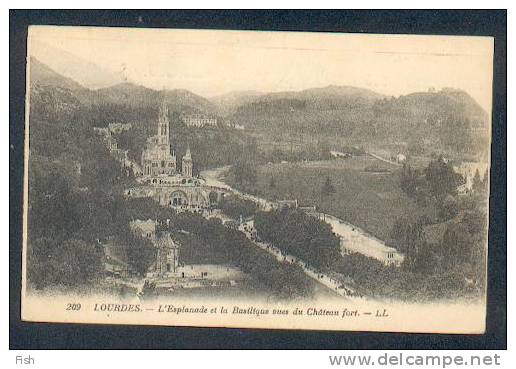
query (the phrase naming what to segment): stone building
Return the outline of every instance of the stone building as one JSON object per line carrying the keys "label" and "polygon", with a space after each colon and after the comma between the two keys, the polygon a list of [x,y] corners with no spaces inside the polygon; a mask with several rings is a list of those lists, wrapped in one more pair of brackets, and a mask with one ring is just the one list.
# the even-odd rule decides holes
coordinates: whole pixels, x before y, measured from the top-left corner
{"label": "stone building", "polygon": [[189,127],[194,127],[201,128],[206,126],[210,126],[214,127],[217,126],[217,119],[212,117],[205,116],[200,114],[194,114],[190,115],[185,115],[181,116],[181,119],[186,126]]}
{"label": "stone building", "polygon": [[191,178],[193,175],[193,163],[192,159],[189,144],[188,146],[185,155],[182,160],[182,172],[183,176],[187,178]]}
{"label": "stone building", "polygon": [[194,176],[194,164],[189,144],[183,158],[180,172],[176,165],[176,156],[171,149],[169,138],[169,123],[167,106],[163,103],[160,108],[158,122],[158,134],[149,138],[145,149],[142,153],[141,171],[144,173],[136,178],[141,186],[127,189],[124,192],[125,196],[133,198],[151,197],[162,206],[172,207],[179,211],[201,212],[205,210],[210,210],[212,206],[220,202],[227,190],[206,185],[205,180],[198,175]]}
{"label": "stone building", "polygon": [[163,232],[159,234],[154,243],[157,250],[156,257],[156,262],[154,268],[155,272],[159,275],[163,276],[169,273],[176,273],[179,267],[179,254],[180,244],[172,238],[169,232]]}
{"label": "stone building", "polygon": [[113,134],[119,134],[125,131],[127,131],[131,129],[132,128],[132,124],[130,123],[110,123],[108,126],[109,131]]}
{"label": "stone building", "polygon": [[137,219],[130,222],[130,228],[132,233],[136,236],[148,239],[151,241],[156,250],[156,259],[150,271],[161,276],[171,273],[176,273],[179,266],[179,252],[180,244],[172,238],[172,237],[168,231],[157,231],[157,222],[151,219],[145,220],[141,220]]}
{"label": "stone building", "polygon": [[146,220],[141,220],[137,219],[130,222],[129,225],[131,231],[133,235],[138,236],[152,240],[155,240],[156,236],[156,221],[150,219]]}
{"label": "stone building", "polygon": [[168,108],[164,101],[160,108],[158,120],[158,134],[148,138],[145,150],[143,150],[141,163],[143,174],[147,176],[168,175],[172,175],[176,173],[176,157],[174,152],[171,153],[171,149],[169,139],[169,127]]}

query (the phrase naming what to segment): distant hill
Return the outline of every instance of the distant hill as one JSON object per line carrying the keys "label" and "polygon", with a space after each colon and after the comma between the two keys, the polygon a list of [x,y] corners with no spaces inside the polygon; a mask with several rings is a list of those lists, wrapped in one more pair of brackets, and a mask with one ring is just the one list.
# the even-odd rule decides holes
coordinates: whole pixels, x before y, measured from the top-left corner
{"label": "distant hill", "polygon": [[31,116],[35,115],[44,119],[53,120],[58,115],[66,115],[70,116],[81,104],[81,102],[87,100],[90,91],[72,79],[63,76],[42,63],[34,57],[30,57],[28,67],[30,71],[30,90],[31,94],[30,98]]}
{"label": "distant hill", "polygon": [[171,112],[184,113],[201,113],[214,115],[218,112],[216,106],[208,100],[187,90],[178,89],[159,91],[131,83],[127,82],[92,91],[93,103],[98,104],[102,104],[123,105],[133,107],[140,107],[145,108],[158,106],[161,102],[164,97]]}
{"label": "distant hill", "polygon": [[157,91],[142,86],[127,82],[123,82],[109,87],[102,88],[92,91],[92,102],[99,105],[105,104],[135,106],[142,106],[157,105],[156,96],[157,98]]}
{"label": "distant hill", "polygon": [[354,125],[365,119],[370,119],[372,114],[372,107],[375,101],[386,97],[371,90],[347,86],[329,86],[321,88],[315,88],[299,91],[294,91],[271,93],[260,96],[249,102],[237,107],[234,113],[230,115],[228,119],[233,122],[252,129],[289,130],[302,131],[308,134],[319,132],[324,128],[330,135],[334,129],[341,130],[346,130],[350,124]]}
{"label": "distant hill", "polygon": [[396,98],[379,100],[373,107],[377,127],[382,129],[381,125],[384,125],[383,129],[395,128],[400,131],[409,130],[413,129],[414,127],[429,130],[439,129],[456,124],[463,124],[474,130],[484,130],[488,128],[489,116],[475,100],[463,90],[446,88],[436,92],[424,92],[414,93]]}
{"label": "distant hill", "polygon": [[295,92],[285,92],[266,94],[255,98],[251,101],[238,106],[228,118],[231,122],[242,125],[248,129],[270,132],[272,137],[286,136],[305,141],[325,137],[333,142],[337,137],[340,141],[355,145],[368,145],[397,146],[393,150],[408,151],[410,147],[425,147],[427,151],[448,150],[473,153],[480,147],[484,149],[488,142],[489,116],[472,97],[462,90],[446,88],[436,92],[420,92],[398,97],[388,97],[370,90],[348,86],[329,86],[322,88],[316,88]]}
{"label": "distant hill", "polygon": [[177,89],[160,91],[127,82],[94,90],[86,88],[74,80],[60,74],[32,56],[30,60],[31,103],[38,101],[34,106],[40,107],[40,116],[52,121],[56,115],[70,113],[81,107],[84,115],[95,125],[104,125],[114,121],[128,121],[155,122],[158,107],[164,97],[168,105],[172,120],[177,121],[181,113],[199,113],[222,117],[229,122],[242,125],[249,130],[261,131],[276,140],[283,138],[313,143],[321,139],[348,145],[393,146],[394,151],[426,150],[432,152],[441,150],[474,153],[480,147],[485,148],[489,143],[489,116],[470,95],[461,90],[447,88],[436,92],[420,92],[398,97],[388,97],[370,90],[348,86],[330,86],[299,91],[262,94],[254,91],[236,92],[208,99],[183,89]]}
{"label": "distant hill", "polygon": [[372,123],[361,133],[370,135],[370,139],[375,139],[394,142],[405,143],[410,151],[411,144],[421,145],[432,151],[444,150],[454,152],[468,153],[474,155],[479,152],[484,152],[488,149],[489,141],[489,116],[473,98],[463,90],[446,88],[439,91],[414,93],[396,98],[378,100],[373,107],[373,114]]}
{"label": "distant hill", "polygon": [[51,86],[69,89],[72,90],[84,90],[85,88],[81,85],[75,81],[70,78],[65,77],[51,69],[46,65],[42,63],[34,57],[30,57],[29,62],[31,83],[46,86]]}
{"label": "distant hill", "polygon": [[315,106],[316,106],[320,103],[330,102],[345,104],[349,103],[351,101],[362,103],[366,102],[371,103],[377,100],[385,97],[385,95],[380,94],[368,89],[349,86],[339,86],[331,85],[326,87],[305,89],[301,91],[294,91],[280,92],[267,94],[258,99],[259,102],[272,101],[278,99],[299,99],[308,101]]}
{"label": "distant hill", "polygon": [[[76,97],[83,105],[112,105],[127,106],[133,108],[142,108],[157,107],[161,102],[164,95],[171,111],[190,113],[203,113],[212,115],[216,115],[218,110],[214,104],[208,100],[187,90],[178,89],[161,91],[156,90],[132,83],[128,82],[123,82],[107,87],[93,90],[84,87],[73,79],[64,76],[51,68],[34,57],[30,57],[30,72],[31,84],[39,85],[37,91],[41,92],[42,88],[48,90],[54,90],[54,93],[63,93]],[[55,91],[56,89],[64,91]]]}
{"label": "distant hill", "polygon": [[173,109],[177,111],[184,111],[199,112],[211,115],[217,115],[217,108],[212,102],[205,98],[201,96],[184,89],[174,89],[172,90],[165,90],[165,94],[169,109]]}
{"label": "distant hill", "polygon": [[226,116],[235,113],[238,108],[243,105],[256,101],[260,96],[264,95],[262,92],[250,90],[248,91],[236,91],[221,95],[213,97],[209,99],[217,108],[221,115]]}
{"label": "distant hill", "polygon": [[122,74],[110,71],[95,64],[63,50],[56,48],[37,40],[30,40],[30,46],[29,50],[30,56],[37,58],[38,60],[64,76],[70,78],[79,83],[83,86],[92,89],[100,88],[110,86],[124,81]]}
{"label": "distant hill", "polygon": [[214,97],[210,99],[217,107],[222,115],[247,114],[248,110],[279,110],[283,109],[290,110],[292,106],[302,107],[309,110],[337,110],[342,107],[352,105],[370,105],[376,100],[386,97],[371,90],[349,86],[331,86],[319,88],[313,88],[300,91],[289,91],[270,93],[263,93],[256,91],[237,91]]}
{"label": "distant hill", "polygon": [[396,102],[399,108],[404,108],[409,112],[415,114],[430,114],[439,111],[445,112],[448,114],[456,114],[463,115],[472,120],[478,119],[481,120],[488,120],[488,115],[474,99],[463,90],[449,88],[445,88],[437,92],[425,92],[415,93],[399,97]]}

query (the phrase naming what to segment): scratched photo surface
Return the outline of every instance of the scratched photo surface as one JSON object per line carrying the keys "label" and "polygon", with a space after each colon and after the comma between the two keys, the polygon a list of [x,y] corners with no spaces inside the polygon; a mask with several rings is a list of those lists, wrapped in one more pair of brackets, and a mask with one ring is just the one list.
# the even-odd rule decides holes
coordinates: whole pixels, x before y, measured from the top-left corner
{"label": "scratched photo surface", "polygon": [[452,333],[482,333],[485,329],[487,245],[491,131],[493,38],[476,37],[280,32],[31,26],[28,37],[25,148],[22,319],[27,321],[219,327],[235,327]]}

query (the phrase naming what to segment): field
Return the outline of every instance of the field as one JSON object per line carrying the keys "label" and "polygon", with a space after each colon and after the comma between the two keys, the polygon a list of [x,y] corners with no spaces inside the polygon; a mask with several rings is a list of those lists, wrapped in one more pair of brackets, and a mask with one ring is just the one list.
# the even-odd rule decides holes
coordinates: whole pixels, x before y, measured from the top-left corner
{"label": "field", "polygon": [[[420,209],[399,187],[399,173],[400,167],[381,161],[369,156],[358,156],[348,159],[298,163],[272,164],[263,165],[258,168],[258,178],[254,187],[243,189],[270,199],[297,199],[300,206],[316,205],[318,210],[337,216],[364,229],[383,240],[387,240],[394,221],[398,217],[405,217],[415,219],[424,213],[433,219],[435,210],[431,208]],[[324,196],[321,190],[328,177],[335,190],[333,194]],[[229,177],[225,180],[233,186],[240,187]]]}

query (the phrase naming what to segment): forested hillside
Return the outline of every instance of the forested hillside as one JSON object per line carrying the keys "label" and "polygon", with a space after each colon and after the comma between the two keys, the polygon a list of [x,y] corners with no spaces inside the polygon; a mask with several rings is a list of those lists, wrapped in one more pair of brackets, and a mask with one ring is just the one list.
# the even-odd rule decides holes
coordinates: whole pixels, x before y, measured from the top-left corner
{"label": "forested hillside", "polygon": [[261,96],[237,106],[228,118],[231,122],[240,124],[250,129],[270,132],[272,136],[282,134],[313,136],[323,138],[341,137],[346,143],[370,146],[381,146],[395,143],[407,146],[416,143],[422,147],[468,154],[473,154],[486,151],[488,143],[489,121],[488,115],[464,90],[446,89],[436,92],[416,93],[398,97],[386,97],[368,90],[331,86],[326,88],[314,89],[298,92],[270,94]]}

